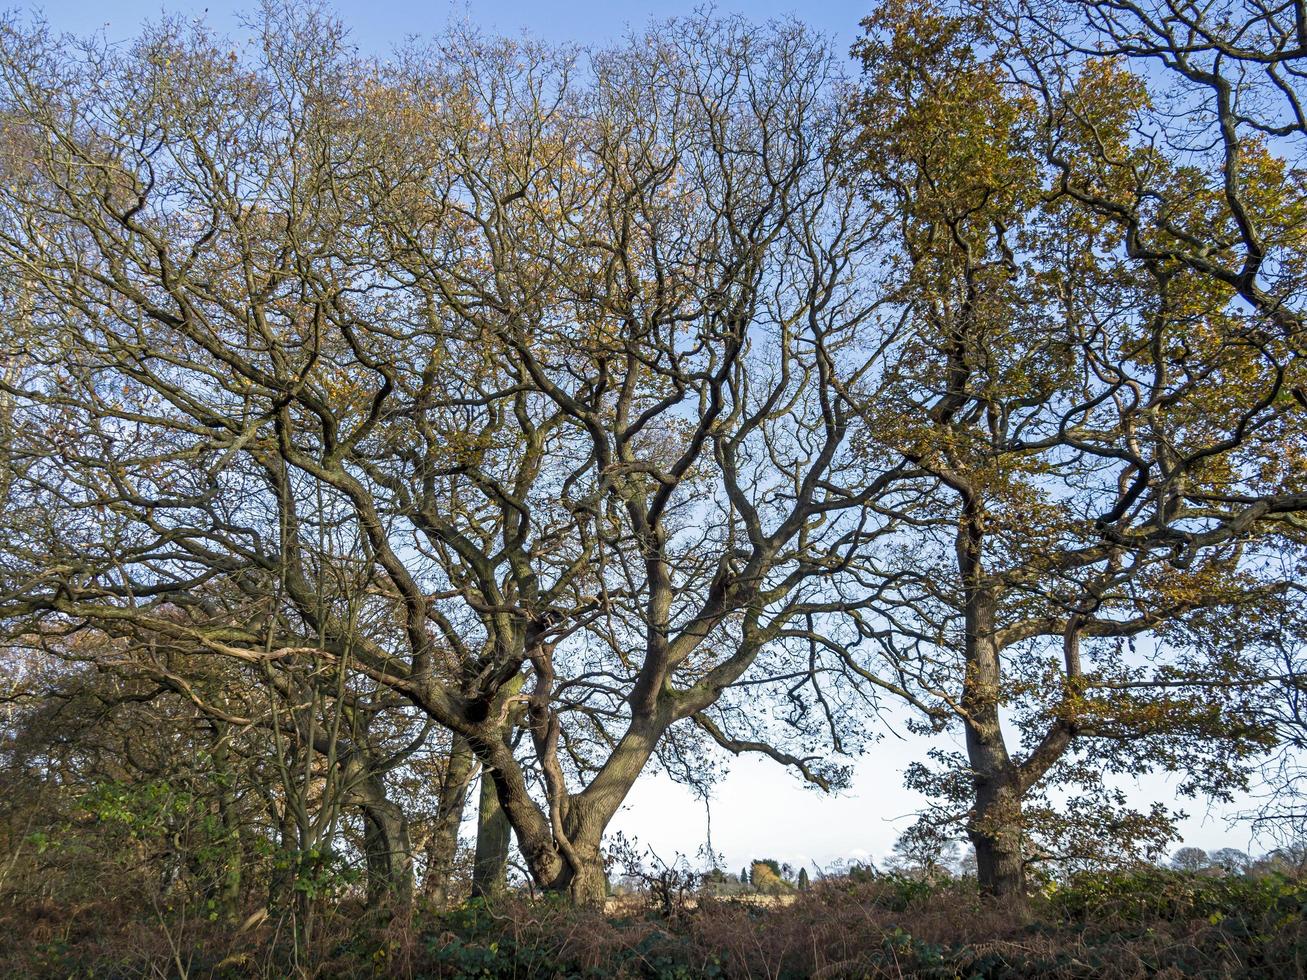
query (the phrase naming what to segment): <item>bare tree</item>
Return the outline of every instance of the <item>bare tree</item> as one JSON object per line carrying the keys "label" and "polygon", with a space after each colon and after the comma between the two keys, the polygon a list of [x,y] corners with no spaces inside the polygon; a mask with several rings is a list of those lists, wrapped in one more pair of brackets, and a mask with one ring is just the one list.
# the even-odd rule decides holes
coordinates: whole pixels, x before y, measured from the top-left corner
{"label": "bare tree", "polygon": [[[535,881],[588,902],[603,896],[602,831],[673,725],[690,725],[729,751],[762,751],[827,786],[834,770],[737,728],[745,713],[712,714],[723,693],[738,683],[806,683],[818,658],[845,672],[851,659],[823,636],[868,598],[859,582],[860,551],[883,526],[870,506],[902,473],[891,465],[873,479],[849,436],[851,413],[828,383],[836,359],[860,338],[874,305],[866,274],[878,221],[838,170],[854,130],[828,51],[795,24],[763,29],[705,19],[673,24],[579,64],[569,53],[460,35],[379,66],[348,59],[336,28],[311,11],[271,15],[251,63],[200,29],[166,25],[126,52],[65,46],[7,25],[0,74],[11,141],[0,198],[0,252],[8,274],[32,293],[31,313],[5,331],[16,374],[4,385],[25,433],[13,456],[28,461],[16,490],[61,531],[10,542],[6,590],[9,615],[125,633],[147,630],[262,669],[303,657],[370,678],[464,740],[488,777]],[[354,544],[369,599],[388,611],[363,630],[316,588],[313,541],[327,529]],[[276,604],[257,624],[206,619],[191,596],[212,581]]]}

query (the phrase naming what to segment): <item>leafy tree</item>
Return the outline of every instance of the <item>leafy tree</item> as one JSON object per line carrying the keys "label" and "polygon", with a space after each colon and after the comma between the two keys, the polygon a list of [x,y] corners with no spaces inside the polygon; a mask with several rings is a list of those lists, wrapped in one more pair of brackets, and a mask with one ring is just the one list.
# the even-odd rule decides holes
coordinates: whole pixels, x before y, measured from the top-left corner
{"label": "leafy tree", "polygon": [[750,882],[754,888],[765,894],[779,894],[792,886],[781,876],[778,863],[771,859],[753,860],[750,870]]}
{"label": "leafy tree", "polygon": [[886,862],[886,868],[893,873],[925,880],[935,879],[947,874],[958,859],[958,845],[955,841],[943,840],[922,826],[910,828],[898,837]]}
{"label": "leafy tree", "polygon": [[[168,20],[126,46],[58,39],[44,28],[0,19],[0,609],[24,727],[13,732],[13,769],[69,813],[57,781],[35,775],[48,719],[39,689],[22,684],[36,663],[96,729],[67,758],[114,774],[95,790],[102,812],[148,812],[216,860],[224,915],[249,894],[254,843],[278,852],[266,883],[276,905],[296,901],[303,930],[346,856],[362,861],[371,903],[408,904],[420,853],[428,899],[449,898],[466,796],[479,786],[474,892],[501,894],[513,834],[532,884],[594,903],[606,894],[603,834],[639,775],[654,765],[706,793],[725,753],[762,753],[823,790],[842,784],[881,696],[911,705],[921,732],[961,731],[964,747],[908,774],[933,802],[899,857],[929,871],[965,832],[986,891],[1020,897],[1029,865],[1161,854],[1175,837],[1172,813],[1134,807],[1112,780],[1159,767],[1183,773],[1182,792],[1230,798],[1269,748],[1302,744],[1301,584],[1307,576],[1307,447],[1302,306],[1307,289],[1302,26],[1284,9],[1136,4],[887,0],[864,24],[861,92],[850,92],[827,45],[796,24],[693,17],[590,53],[456,32],[383,63],[357,57],[321,8],[265,6],[246,55],[201,26]],[[140,751],[150,716],[188,751]],[[690,882],[680,865],[659,872],[666,907]],[[760,861],[743,876],[775,890],[789,870]],[[1295,790],[1274,817],[1301,822]],[[176,853],[149,858],[183,881]]]}
{"label": "leafy tree", "polygon": [[1251,867],[1252,859],[1247,853],[1239,849],[1227,847],[1211,853],[1210,858],[1211,865],[1218,867],[1231,874],[1243,874]]}
{"label": "leafy tree", "polygon": [[768,869],[774,876],[781,877],[781,865],[777,860],[768,858],[756,859],[751,863],[751,876],[757,872],[757,867],[760,865]]}
{"label": "leafy tree", "polygon": [[1197,847],[1182,847],[1171,856],[1171,866],[1178,870],[1192,873],[1210,867],[1212,863],[1206,851]]}
{"label": "leafy tree", "polygon": [[[1162,766],[1191,773],[1185,791],[1223,795],[1246,783],[1250,762],[1276,740],[1260,713],[1278,672],[1257,650],[1258,633],[1297,598],[1304,468],[1264,462],[1300,459],[1304,445],[1301,342],[1292,301],[1299,296],[1304,194],[1283,160],[1264,146],[1243,170],[1247,181],[1233,198],[1220,166],[1200,169],[1138,137],[1137,122],[1153,103],[1147,80],[1120,60],[1085,55],[1055,90],[1014,84],[1008,42],[1030,53],[979,11],[890,2],[868,19],[856,52],[863,62],[864,191],[882,207],[902,254],[886,368],[857,375],[841,392],[859,407],[873,455],[894,452],[924,477],[920,494],[881,499],[881,508],[915,531],[882,555],[882,621],[864,623],[862,649],[890,665],[871,682],[921,708],[927,729],[958,723],[965,736],[966,758],[938,751],[909,777],[941,804],[927,819],[942,829],[962,820],[975,847],[983,888],[1019,896],[1029,861],[1101,859],[1103,844],[1157,854],[1173,834],[1165,811],[1137,812],[1102,776]],[[1113,209],[1117,193],[1175,201],[1176,212],[1149,227],[1180,240],[1183,227],[1227,229],[1237,242],[1246,218],[1276,243],[1277,298],[1204,267],[1191,250],[1145,247],[1140,229]],[[1043,791],[1066,782],[1081,787],[1065,808],[1052,807]],[[1009,745],[1004,719],[1014,722],[1022,745]]]}
{"label": "leafy tree", "polygon": [[[1237,0],[1218,9],[1148,1],[1119,4],[1088,0],[1055,6],[1032,0],[1005,5],[968,5],[987,18],[1016,78],[1047,109],[1076,116],[1086,106],[1072,94],[1082,73],[1100,64],[1129,74],[1131,84],[1148,94],[1129,109],[1138,151],[1118,156],[1110,142],[1073,144],[1055,137],[1043,142],[1042,155],[1062,175],[1065,194],[1122,230],[1126,253],[1141,262],[1186,269],[1257,311],[1263,325],[1301,350],[1305,219],[1300,161],[1307,133],[1302,80],[1307,51],[1302,42],[1301,12],[1291,5],[1268,9],[1256,3]],[[1297,381],[1287,386],[1286,396],[1303,403],[1304,389]]]}

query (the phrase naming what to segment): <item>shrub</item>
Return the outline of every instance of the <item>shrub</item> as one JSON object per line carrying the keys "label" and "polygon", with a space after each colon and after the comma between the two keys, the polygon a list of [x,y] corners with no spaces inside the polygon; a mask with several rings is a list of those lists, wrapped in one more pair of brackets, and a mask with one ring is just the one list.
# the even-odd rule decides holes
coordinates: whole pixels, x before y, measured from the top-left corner
{"label": "shrub", "polygon": [[1307,882],[1282,874],[1218,877],[1147,868],[1126,872],[1082,874],[1051,888],[1023,911],[982,901],[972,880],[930,881],[869,871],[818,880],[786,902],[703,897],[667,916],[651,905],[617,914],[572,907],[559,900],[510,896],[491,905],[475,900],[440,915],[421,914],[384,923],[340,902],[311,947],[290,950],[284,923],[268,922],[246,931],[225,922],[207,922],[183,932],[172,919],[164,922],[180,945],[176,951],[149,915],[89,921],[70,930],[66,913],[52,907],[17,909],[12,900],[0,905],[0,975],[34,977],[175,975],[175,958],[195,976],[279,978],[293,973],[326,977],[372,977],[585,980],[592,978],[778,978],[909,977],[932,978],[1115,978],[1159,976],[1193,979],[1300,975],[1307,958]]}

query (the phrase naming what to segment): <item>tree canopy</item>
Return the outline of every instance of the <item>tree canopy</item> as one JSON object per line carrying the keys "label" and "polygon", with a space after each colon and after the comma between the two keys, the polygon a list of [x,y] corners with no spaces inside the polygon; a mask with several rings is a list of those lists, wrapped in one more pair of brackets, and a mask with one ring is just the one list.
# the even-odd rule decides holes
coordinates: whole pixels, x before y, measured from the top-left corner
{"label": "tree canopy", "polygon": [[[207,887],[235,912],[255,837],[286,851],[269,900],[307,902],[344,838],[365,856],[370,904],[411,902],[416,867],[433,902],[451,894],[466,799],[480,810],[473,888],[502,891],[511,831],[531,886],[602,902],[605,831],[642,773],[655,765],[708,793],[721,753],[763,753],[823,791],[846,785],[851,757],[879,735],[878,709],[905,706],[940,747],[908,777],[932,801],[908,844],[967,836],[987,892],[1022,896],[1029,866],[1164,853],[1175,815],[1126,799],[1117,777],[1159,769],[1182,774],[1182,792],[1226,799],[1300,733],[1302,581],[1307,580],[1307,403],[1302,310],[1307,288],[1302,26],[1286,13],[1235,4],[1219,16],[1186,5],[884,2],[864,21],[851,76],[835,50],[799,23],[694,16],[589,51],[455,30],[379,60],[360,57],[322,7],[265,7],[247,46],[169,19],[126,46],[56,37],[39,23],[0,22],[0,490],[0,595],[10,684],[25,713],[9,732],[12,780],[31,780],[31,745],[92,717],[61,765],[104,770],[108,782],[184,787],[219,819],[187,838],[222,855]],[[150,717],[187,747],[163,760],[136,752]]]}

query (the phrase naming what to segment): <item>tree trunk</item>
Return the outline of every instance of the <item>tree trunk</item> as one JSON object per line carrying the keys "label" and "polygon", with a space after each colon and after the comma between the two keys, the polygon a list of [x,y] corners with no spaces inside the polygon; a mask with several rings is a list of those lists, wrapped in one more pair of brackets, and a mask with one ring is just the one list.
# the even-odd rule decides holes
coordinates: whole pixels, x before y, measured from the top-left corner
{"label": "tree trunk", "polygon": [[412,849],[406,818],[399,806],[386,798],[379,777],[371,777],[361,789],[367,795],[361,806],[365,824],[364,846],[368,880],[367,899],[369,907],[389,906],[398,909],[408,909],[413,899],[413,870]]}
{"label": "tree trunk", "polygon": [[269,877],[267,906],[271,910],[289,909],[294,897],[294,887],[298,856],[297,837],[293,818],[289,804],[285,804],[279,809],[270,803],[271,812],[279,831],[278,850],[275,854],[272,872]]}
{"label": "tree trunk", "polygon": [[987,783],[978,787],[975,810],[968,831],[976,852],[978,881],[982,892],[992,897],[1019,903],[1027,898],[1021,824],[1021,805],[1019,797],[1006,788]]}
{"label": "tree trunk", "polygon": [[499,802],[493,779],[483,772],[479,795],[476,846],[472,892],[474,896],[490,899],[500,897],[506,892],[506,876],[511,834],[510,823]]}
{"label": "tree trunk", "polygon": [[598,847],[575,847],[576,855],[579,860],[578,865],[573,867],[570,881],[568,885],[568,895],[576,906],[602,907],[608,895],[608,882],[603,863]]}
{"label": "tree trunk", "polygon": [[222,915],[230,921],[240,915],[243,872],[244,845],[233,775],[230,770],[228,752],[220,741],[215,744],[212,754],[216,782],[218,786],[217,806],[222,835],[223,866],[214,896]]}
{"label": "tree trunk", "polygon": [[975,797],[967,832],[976,849],[978,882],[983,893],[999,898],[1020,900],[1025,898],[1024,862],[1022,847],[1022,816],[1019,771],[1008,754],[1000,725],[997,701],[968,690],[966,699],[969,721],[966,726],[966,741]]}
{"label": "tree trunk", "polygon": [[466,739],[455,735],[442,783],[435,823],[427,848],[427,866],[423,882],[423,897],[433,908],[442,909],[448,905],[451,880],[457,855],[459,831],[464,813],[468,784],[477,763]]}
{"label": "tree trunk", "polygon": [[223,786],[219,796],[219,812],[224,838],[223,842],[225,854],[223,872],[218,897],[222,914],[229,919],[237,919],[241,910],[244,846],[234,790],[229,786]]}
{"label": "tree trunk", "polygon": [[[669,724],[675,719],[670,703],[638,712],[601,769],[581,793],[567,793],[556,751],[556,732],[552,744],[544,724],[532,732],[546,782],[556,794],[548,810],[541,807],[528,788],[525,773],[501,731],[470,735],[471,744],[484,766],[484,775],[492,779],[498,803],[510,825],[527,869],[542,890],[567,895],[580,904],[601,904],[608,893],[599,847],[604,830],[621,805]],[[562,839],[555,835],[555,820],[561,820]]]}
{"label": "tree trunk", "polygon": [[525,864],[534,881],[545,891],[562,891],[567,888],[568,870],[555,839],[549,818],[530,791],[524,769],[514,757],[512,746],[506,743],[502,729],[489,729],[468,738],[482,764],[482,778],[493,781],[496,799],[511,827]]}
{"label": "tree trunk", "polygon": [[983,894],[1021,903],[1026,898],[1022,841],[1020,774],[1007,749],[1001,726],[999,710],[1003,692],[1001,654],[994,636],[998,597],[986,581],[980,554],[979,519],[973,513],[963,525],[959,537],[959,564],[966,586],[965,627],[965,672],[962,701],[967,749],[975,796],[968,833],[976,850],[978,882]]}

